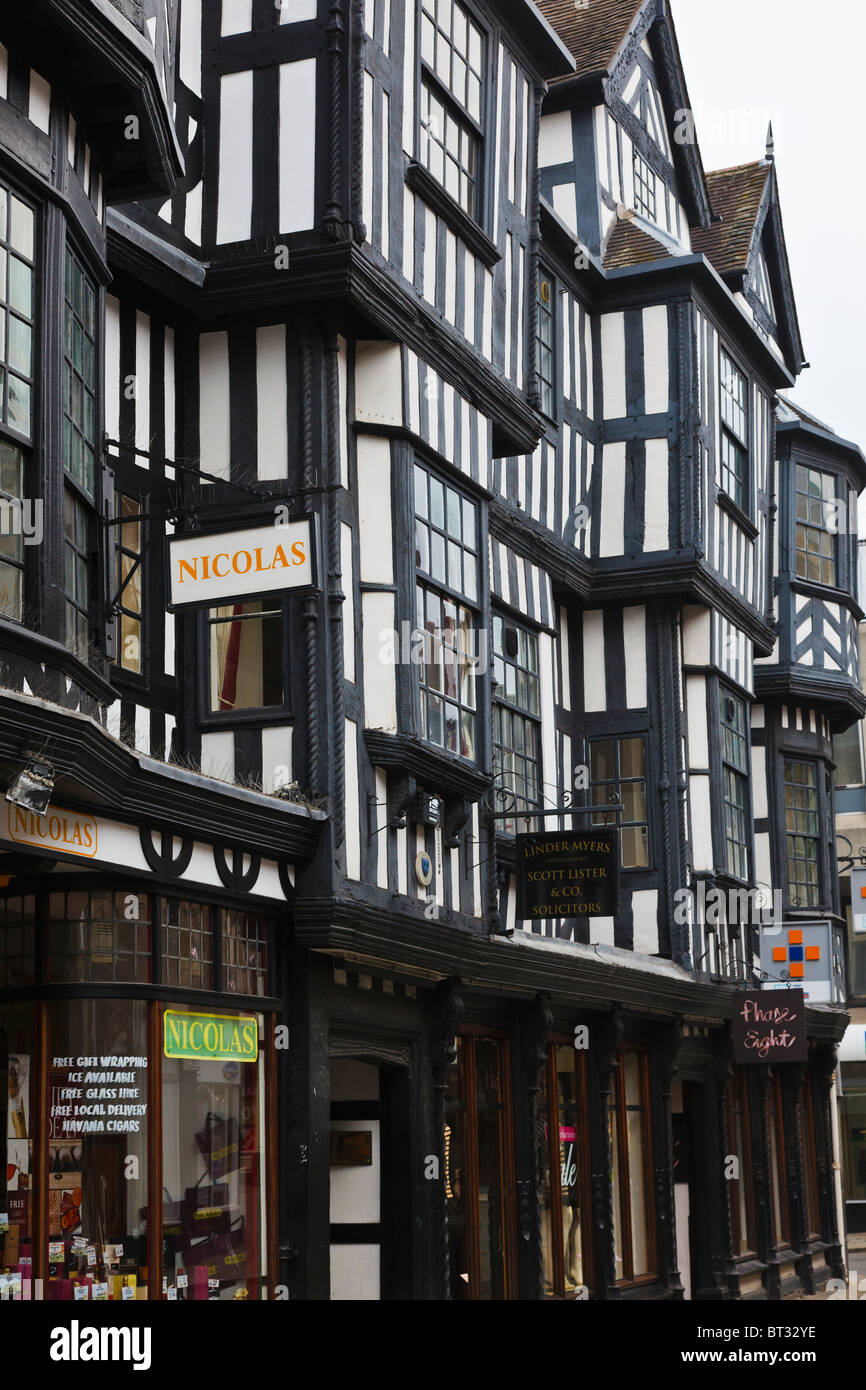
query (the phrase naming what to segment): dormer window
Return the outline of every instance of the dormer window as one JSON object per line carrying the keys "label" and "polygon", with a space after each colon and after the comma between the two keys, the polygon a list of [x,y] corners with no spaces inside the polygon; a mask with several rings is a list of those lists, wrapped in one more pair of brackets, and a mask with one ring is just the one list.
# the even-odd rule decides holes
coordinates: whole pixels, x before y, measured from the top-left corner
{"label": "dormer window", "polygon": [[818,583],[836,586],[836,548],[835,539],[836,509],[835,480],[833,476],[818,470],[798,465],[796,471],[796,512],[795,535],[796,573],[797,577]]}
{"label": "dormer window", "polygon": [[635,147],[634,154],[634,202],[635,210],[652,221],[656,222],[657,210],[656,185],[656,174]]}
{"label": "dormer window", "polygon": [[770,283],[768,267],[763,252],[759,251],[750,283],[751,289],[769,316],[775,321],[776,317]]}
{"label": "dormer window", "polygon": [[454,0],[422,0],[421,31],[422,79],[421,83],[419,160],[469,216],[478,221],[480,214],[480,177],[483,154],[482,108],[483,90],[484,36],[463,7]]}

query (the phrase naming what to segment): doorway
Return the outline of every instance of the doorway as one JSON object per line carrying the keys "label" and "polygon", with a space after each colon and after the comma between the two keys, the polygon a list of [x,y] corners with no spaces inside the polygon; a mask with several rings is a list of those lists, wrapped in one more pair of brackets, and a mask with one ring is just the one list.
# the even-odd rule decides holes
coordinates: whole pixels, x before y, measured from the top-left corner
{"label": "doorway", "polygon": [[331,1301],[375,1301],[412,1298],[412,1268],[408,1112],[409,1083],[406,1072],[360,1058],[332,1058],[330,1062],[331,1103],[330,1120],[330,1293]]}

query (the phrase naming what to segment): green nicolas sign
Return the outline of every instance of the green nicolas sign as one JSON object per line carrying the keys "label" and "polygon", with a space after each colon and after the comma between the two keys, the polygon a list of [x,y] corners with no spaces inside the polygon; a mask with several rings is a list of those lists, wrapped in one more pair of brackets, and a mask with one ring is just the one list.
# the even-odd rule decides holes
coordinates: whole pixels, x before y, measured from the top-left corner
{"label": "green nicolas sign", "polygon": [[168,1058],[219,1060],[256,1061],[258,1053],[258,1023],[254,1017],[223,1015],[166,1010],[164,1017],[164,1055]]}

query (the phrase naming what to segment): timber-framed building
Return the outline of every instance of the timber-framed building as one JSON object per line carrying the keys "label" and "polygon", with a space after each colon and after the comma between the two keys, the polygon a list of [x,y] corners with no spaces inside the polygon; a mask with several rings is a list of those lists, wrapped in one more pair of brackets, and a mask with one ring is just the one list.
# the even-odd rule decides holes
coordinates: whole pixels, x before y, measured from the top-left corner
{"label": "timber-framed building", "polygon": [[[0,1066],[8,1079],[6,1197],[0,1268],[13,1297],[95,1297],[169,1299],[771,1299],[818,1290],[844,1267],[834,1114],[836,1049],[847,1022],[833,818],[833,737],[862,717],[855,516],[866,460],[792,399],[804,363],[773,154],[718,173],[703,168],[668,0],[308,0],[35,0],[0,19],[0,476],[10,527],[0,547],[0,771]],[[556,840],[578,828],[614,831],[619,892],[614,916],[518,918],[516,832],[543,829]],[[804,984],[807,1061],[735,1065],[730,1032],[738,995],[761,984]],[[198,600],[180,594],[171,539],[184,541]],[[779,904],[770,932],[755,919],[756,902]]]}

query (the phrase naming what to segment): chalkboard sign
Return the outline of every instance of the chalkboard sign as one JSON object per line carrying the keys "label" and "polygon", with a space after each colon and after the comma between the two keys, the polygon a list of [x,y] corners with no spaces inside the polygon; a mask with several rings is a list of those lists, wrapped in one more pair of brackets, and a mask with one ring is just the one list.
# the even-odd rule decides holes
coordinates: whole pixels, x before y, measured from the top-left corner
{"label": "chalkboard sign", "polygon": [[558,831],[516,837],[517,918],[526,921],[562,918],[573,919],[615,916],[617,894],[616,829],[591,829],[584,832]]}
{"label": "chalkboard sign", "polygon": [[735,1064],[791,1062],[807,1061],[807,1050],[804,995],[802,990],[791,989],[783,991],[748,991],[736,997],[732,1031]]}

